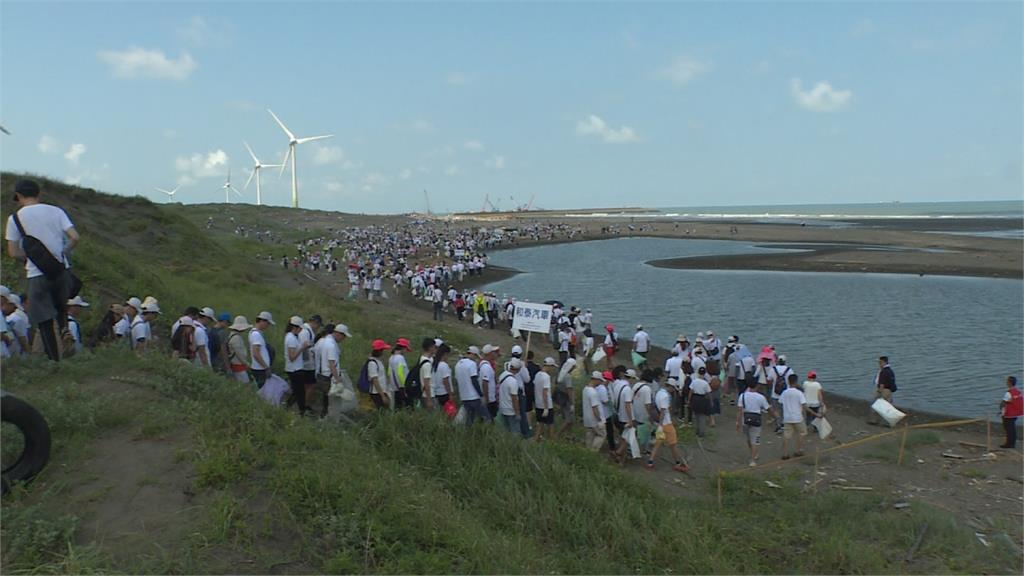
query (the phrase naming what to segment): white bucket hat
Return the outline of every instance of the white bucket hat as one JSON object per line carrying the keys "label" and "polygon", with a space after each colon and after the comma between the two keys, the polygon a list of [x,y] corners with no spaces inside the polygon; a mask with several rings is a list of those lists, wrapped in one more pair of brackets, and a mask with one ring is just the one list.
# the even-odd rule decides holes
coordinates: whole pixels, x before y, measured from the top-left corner
{"label": "white bucket hat", "polygon": [[268,311],[261,311],[257,316],[257,320],[264,320],[268,322],[272,325],[276,325],[276,323],[273,319],[272,314]]}
{"label": "white bucket hat", "polygon": [[205,307],[200,310],[200,315],[208,318],[212,320],[216,320],[216,316],[214,310],[209,307]]}
{"label": "white bucket hat", "polygon": [[67,301],[66,306],[78,306],[86,308],[91,306],[90,304],[81,298],[83,297],[79,295]]}
{"label": "white bucket hat", "polygon": [[142,305],[141,300],[136,297],[131,297],[126,300],[125,305],[131,306],[133,308],[137,311],[141,309]]}
{"label": "white bucket hat", "polygon": [[297,316],[292,316],[289,320],[289,325],[302,328],[303,323],[303,319],[301,317]]}
{"label": "white bucket hat", "polygon": [[248,322],[246,317],[241,315],[235,317],[233,322],[229,328],[230,330],[241,331],[249,330],[252,326]]}
{"label": "white bucket hat", "polygon": [[142,306],[141,313],[150,313],[161,314],[159,306],[154,300],[153,302]]}

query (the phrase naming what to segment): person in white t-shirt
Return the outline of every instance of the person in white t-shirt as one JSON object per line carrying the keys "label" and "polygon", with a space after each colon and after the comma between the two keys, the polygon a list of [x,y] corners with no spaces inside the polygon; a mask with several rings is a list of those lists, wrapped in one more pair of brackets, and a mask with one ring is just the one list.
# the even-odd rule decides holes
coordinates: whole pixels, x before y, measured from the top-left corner
{"label": "person in white t-shirt", "polygon": [[523,369],[523,363],[519,358],[514,358],[507,363],[506,369],[498,376],[497,381],[499,408],[503,424],[508,432],[521,435],[519,397],[521,393],[521,382],[517,375],[519,371]]}
{"label": "person in white t-shirt", "polygon": [[463,408],[466,412],[466,425],[471,426],[478,418],[482,421],[487,421],[491,419],[483,398],[485,391],[481,384],[479,370],[481,352],[477,346],[469,346],[466,355],[457,362],[455,368],[455,377],[459,392],[459,397]]}
{"label": "person in white t-shirt", "polygon": [[553,438],[554,406],[553,397],[552,374],[556,374],[559,366],[555,359],[547,356],[542,363],[541,370],[535,376],[533,381],[534,389],[534,397],[535,417],[538,428],[535,439]]}
{"label": "person in white t-shirt", "polygon": [[667,445],[670,449],[675,461],[673,469],[678,472],[687,473],[689,469],[685,460],[678,447],[678,435],[671,416],[672,398],[669,390],[662,386],[655,395],[654,403],[657,414],[657,430],[655,436],[655,442],[645,467],[649,470],[654,470],[659,449],[663,445]]}
{"label": "person in white t-shirt", "polygon": [[444,294],[442,290],[439,286],[435,285],[430,290],[431,300],[433,304],[433,319],[436,321],[443,321]]}
{"label": "person in white t-shirt", "polygon": [[646,363],[646,359],[650,348],[650,337],[642,325],[637,325],[633,340],[633,351],[645,358],[645,362],[641,362],[641,366]]}
{"label": "person in white t-shirt", "polygon": [[607,433],[605,424],[606,418],[605,409],[598,392],[598,385],[603,385],[604,380],[601,372],[595,370],[583,391],[582,400],[583,424],[586,430],[585,446],[593,452],[599,451],[606,438]]}
{"label": "person in white t-shirt", "polygon": [[702,365],[696,371],[690,383],[688,403],[691,407],[696,423],[696,432],[699,437],[703,438],[706,433],[707,422],[711,409],[711,394],[712,390],[710,384],[706,379],[707,375],[706,367]]}
{"label": "person in white t-shirt", "polygon": [[795,374],[792,369],[787,364],[787,359],[785,355],[779,355],[776,364],[770,368],[768,373],[771,387],[769,395],[776,417],[775,434],[782,432],[783,428],[782,410],[780,398],[781,394],[786,388],[789,376]]}
{"label": "person in white t-shirt", "polygon": [[807,403],[807,413],[806,418],[808,426],[813,427],[812,421],[817,418],[823,417],[827,409],[822,385],[817,379],[816,371],[813,370],[808,373],[807,378],[803,383],[801,388],[804,393]]}
{"label": "person in white t-shirt", "polygon": [[194,326],[195,328],[194,341],[196,348],[196,364],[201,367],[205,368],[212,369],[211,354],[208,330],[216,321],[215,313],[212,308],[204,307],[199,312],[195,319]]}
{"label": "person in white t-shirt", "polygon": [[[633,416],[633,395],[631,385],[625,380],[626,370],[624,366],[619,365],[613,369],[612,374],[615,379],[612,384],[611,393],[612,402],[615,409],[616,421],[616,426],[619,432],[618,445],[614,454],[617,460],[621,464],[625,462],[626,451],[629,447],[628,435],[636,433],[636,422]],[[632,454],[633,458],[640,457],[636,454]]]}
{"label": "person in white t-shirt", "polygon": [[13,357],[27,356],[30,349],[28,338],[30,327],[28,317],[21,308],[21,299],[17,294],[9,293],[8,295],[0,298],[0,305],[11,335],[9,354]]}
{"label": "person in white t-shirt", "polygon": [[559,370],[554,385],[553,399],[563,419],[563,424],[558,431],[558,435],[564,435],[570,432],[575,421],[575,402],[576,396],[574,390],[574,372],[578,364],[576,359],[569,357]]}
{"label": "person in white t-shirt", "polygon": [[743,393],[739,394],[737,401],[737,417],[736,428],[738,432],[742,424],[750,454],[749,466],[755,466],[758,455],[763,420],[770,409],[770,405],[766,398],[759,392],[760,384],[755,380]]}
{"label": "person in white t-shirt", "polygon": [[481,389],[485,396],[485,400],[488,410],[492,418],[498,418],[497,376],[495,372],[495,368],[500,348],[490,344],[486,344],[482,349],[482,359],[479,364],[478,368],[479,378]]}
{"label": "person in white t-shirt", "polygon": [[289,321],[284,339],[285,361],[285,370],[291,390],[291,396],[288,401],[287,407],[297,403],[300,414],[305,414],[307,410],[305,385],[306,381],[303,369],[303,354],[306,349],[307,344],[300,340],[300,335],[303,329],[303,323],[301,317],[293,316]]}
{"label": "person in white t-shirt", "polygon": [[653,383],[655,379],[654,371],[650,369],[644,369],[641,374],[639,380],[632,385],[633,403],[632,407],[634,420],[637,424],[637,437],[640,448],[645,453],[649,451],[650,445],[654,442],[655,428],[656,421],[652,420],[655,415],[653,400]]}
{"label": "person in white t-shirt", "polygon": [[405,388],[405,384],[409,371],[408,363],[404,355],[405,352],[411,350],[411,343],[405,338],[398,338],[392,349],[391,355],[388,362],[388,376],[386,390],[389,397],[392,410],[410,406],[408,397]]}
{"label": "person in white t-shirt", "polygon": [[432,381],[433,371],[433,358],[436,352],[437,346],[434,338],[426,338],[422,341],[421,348],[421,355],[417,363],[417,368],[419,376],[419,380],[420,390],[413,389],[410,402],[414,404],[418,403],[424,408],[430,410],[434,410]]}
{"label": "person in white t-shirt", "polygon": [[315,386],[311,397],[307,395],[307,407],[318,417],[323,418],[327,415],[329,404],[328,396],[332,382],[338,379],[341,371],[340,360],[340,343],[352,335],[345,324],[338,324],[333,326],[327,325],[328,333],[318,340],[315,346],[315,350],[318,366]]}
{"label": "person in white t-shirt", "polygon": [[[79,234],[62,208],[40,202],[41,189],[34,180],[22,179],[14,184],[14,199],[20,208],[7,219],[5,236],[7,241],[8,255],[20,260],[24,260],[27,280],[28,317],[30,324],[36,328],[37,338],[41,339],[44,351],[51,360],[60,361],[60,347],[58,336],[66,327],[66,301],[72,298],[70,277],[67,270],[70,266],[69,255],[79,240]],[[37,265],[25,252],[23,242],[24,236],[32,236],[39,240],[49,255],[55,269],[47,276]]]}
{"label": "person in white t-shirt", "polygon": [[269,351],[264,334],[270,325],[275,325],[271,312],[263,311],[258,314],[253,328],[250,332],[249,338],[251,357],[251,364],[250,368],[258,389],[262,387],[269,375],[271,367],[271,361]]}
{"label": "person in white t-shirt", "polygon": [[793,454],[797,457],[803,456],[803,438],[807,433],[807,427],[805,421],[806,406],[807,402],[803,393],[798,387],[798,376],[790,371],[788,375],[787,387],[780,396],[779,400],[782,410],[782,419],[784,426],[782,449],[783,453],[782,460],[789,459],[788,443],[795,435],[796,439],[796,450]]}
{"label": "person in white t-shirt", "polygon": [[452,375],[451,367],[447,364],[447,358],[450,353],[451,349],[447,344],[442,343],[436,350],[432,363],[432,370],[431,383],[434,403],[437,409],[442,409],[447,402],[451,399],[452,385],[451,379]]}
{"label": "person in white t-shirt", "polygon": [[392,348],[387,343],[380,339],[376,339],[371,344],[371,354],[367,361],[367,380],[369,383],[369,394],[372,402],[378,410],[385,410],[390,408],[390,397],[387,393],[386,372],[383,361],[381,359],[383,352]]}
{"label": "person in white t-shirt", "polygon": [[131,345],[136,352],[142,353],[151,345],[152,339],[151,322],[155,320],[161,313],[158,303],[142,304],[141,311],[133,320],[130,330]]}

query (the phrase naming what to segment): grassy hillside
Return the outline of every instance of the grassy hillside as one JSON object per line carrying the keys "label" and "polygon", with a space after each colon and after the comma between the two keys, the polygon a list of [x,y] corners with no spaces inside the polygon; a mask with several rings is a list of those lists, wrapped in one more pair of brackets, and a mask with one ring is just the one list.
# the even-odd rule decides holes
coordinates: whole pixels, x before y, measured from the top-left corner
{"label": "grassy hillside", "polygon": [[[1005,547],[984,548],[947,514],[919,505],[897,512],[887,495],[831,492],[813,496],[785,475],[774,478],[782,489],[767,489],[761,479],[730,479],[720,509],[712,486],[691,479],[684,488],[622,472],[602,458],[567,443],[526,444],[490,427],[455,428],[431,414],[364,415],[355,429],[310,421],[263,404],[248,388],[155,354],[141,357],[113,348],[79,356],[57,366],[38,361],[3,364],[3,386],[35,404],[51,423],[55,441],[51,464],[32,485],[21,487],[3,501],[1,570],[5,573],[351,573],[875,573],[1016,572],[1020,561]],[[209,208],[162,206],[46,182],[49,200],[66,208],[84,236],[75,264],[87,284],[85,297],[100,303],[153,294],[170,313],[161,320],[165,328],[184,305],[206,305],[252,316],[263,308],[280,317],[318,312],[327,320],[347,322],[357,336],[345,346],[344,361],[352,374],[372,337],[423,337],[437,330],[425,315],[403,316],[387,309],[337,301],[317,287],[290,284],[254,259],[268,248],[254,241],[202,230]],[[444,336],[458,345],[468,343],[472,336],[446,323]],[[266,217],[262,209],[238,207],[234,213],[247,220]],[[909,563],[905,556],[925,524],[929,532]],[[13,177],[5,173],[1,183],[6,214]],[[2,263],[5,283],[16,273],[6,256]]]}

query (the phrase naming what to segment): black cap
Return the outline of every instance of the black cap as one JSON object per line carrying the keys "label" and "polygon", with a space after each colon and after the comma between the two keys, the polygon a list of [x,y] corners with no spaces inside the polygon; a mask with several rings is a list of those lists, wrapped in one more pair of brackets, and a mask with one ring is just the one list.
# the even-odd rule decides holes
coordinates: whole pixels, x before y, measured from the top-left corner
{"label": "black cap", "polygon": [[309,317],[309,321],[310,320],[322,325],[323,323],[321,316],[318,314],[314,314]]}
{"label": "black cap", "polygon": [[33,180],[23,179],[16,182],[14,191],[16,195],[27,197],[37,197],[40,193],[40,189],[38,183]]}

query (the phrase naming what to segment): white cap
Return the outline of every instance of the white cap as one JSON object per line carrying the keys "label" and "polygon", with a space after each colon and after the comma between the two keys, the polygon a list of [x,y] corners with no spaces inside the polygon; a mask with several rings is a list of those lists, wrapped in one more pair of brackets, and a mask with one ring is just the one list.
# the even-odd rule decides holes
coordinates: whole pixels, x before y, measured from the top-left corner
{"label": "white cap", "polygon": [[642,324],[638,324],[636,327],[637,330],[641,330],[643,329],[643,325]]}
{"label": "white cap", "polygon": [[155,301],[146,305],[142,305],[141,310],[142,313],[153,313],[160,314],[161,312],[158,305]]}
{"label": "white cap", "polygon": [[262,311],[256,316],[257,320],[264,320],[268,322],[272,325],[276,325],[273,319],[272,314],[268,311]]}
{"label": "white cap", "polygon": [[77,297],[71,299],[67,301],[66,306],[71,306],[90,307],[90,304],[83,299],[80,295],[75,296]]}
{"label": "white cap", "polygon": [[4,285],[0,285],[0,297],[4,297],[4,298],[8,297],[11,293],[10,289]]}
{"label": "white cap", "polygon": [[21,299],[19,295],[15,293],[11,293],[6,297],[8,301],[16,307],[21,309],[22,304]]}
{"label": "white cap", "polygon": [[637,378],[637,374],[635,370],[633,369],[627,369],[625,374],[627,378],[631,378],[635,379]]}
{"label": "white cap", "polygon": [[303,319],[301,317],[297,316],[292,316],[289,320],[289,325],[297,327],[302,327],[303,323]]}
{"label": "white cap", "polygon": [[200,311],[200,315],[208,318],[212,320],[216,320],[216,316],[214,310],[209,307],[203,307]]}
{"label": "white cap", "polygon": [[509,369],[512,370],[517,370],[522,368],[522,361],[517,358],[513,358],[509,363]]}
{"label": "white cap", "polygon": [[783,354],[778,356],[778,362],[785,363],[787,360],[786,355]]}
{"label": "white cap", "polygon": [[601,371],[592,371],[591,376],[591,378],[596,380],[603,381],[604,379],[603,375]]}
{"label": "white cap", "polygon": [[178,319],[178,324],[182,326],[193,326],[196,324],[190,316],[183,316]]}
{"label": "white cap", "polygon": [[478,356],[480,356],[481,352],[479,348],[474,345],[472,345],[467,348],[467,354],[472,354]]}
{"label": "white cap", "polygon": [[522,347],[518,345],[514,345],[511,350],[511,354],[514,356],[521,356],[523,352],[523,351]]}
{"label": "white cap", "polygon": [[440,338],[435,338],[434,341],[436,347],[440,347],[445,342]]}
{"label": "white cap", "polygon": [[543,365],[546,366],[558,367],[559,366],[557,362],[554,358],[550,357],[546,357],[543,362]]}
{"label": "white cap", "polygon": [[500,350],[500,346],[495,346],[490,344],[486,344],[482,349],[482,354],[486,355]]}
{"label": "white cap", "polygon": [[135,297],[131,297],[126,300],[125,304],[131,307],[138,311],[142,308],[142,304],[139,298]]}
{"label": "white cap", "polygon": [[704,337],[704,333],[702,332],[698,332],[697,334],[697,338],[702,338]]}
{"label": "white cap", "polygon": [[334,332],[342,334],[348,337],[353,337],[348,328],[345,324],[337,324],[334,328]]}

